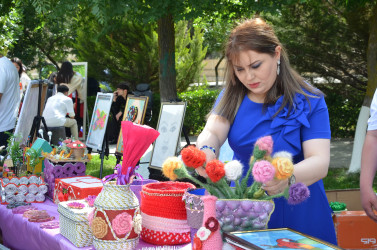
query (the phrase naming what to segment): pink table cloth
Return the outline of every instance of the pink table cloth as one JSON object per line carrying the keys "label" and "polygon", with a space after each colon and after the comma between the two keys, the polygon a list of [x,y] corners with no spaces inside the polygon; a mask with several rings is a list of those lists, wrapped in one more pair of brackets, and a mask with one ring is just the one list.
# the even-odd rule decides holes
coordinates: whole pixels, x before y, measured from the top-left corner
{"label": "pink table cloth", "polygon": [[[11,209],[7,209],[5,205],[0,205],[0,228],[1,228],[4,245],[13,250],[57,250],[76,249],[89,250],[96,249],[92,246],[88,247],[78,248],[71,243],[70,241],[60,234],[60,229],[40,229],[40,223],[34,223],[30,222],[20,214],[13,214]],[[59,214],[57,210],[57,205],[47,198],[44,203],[36,203],[32,204],[40,210],[46,210],[50,215],[55,217],[55,220],[59,221]],[[149,247],[157,247],[154,245],[146,243],[141,240],[138,246],[136,249],[141,249]],[[191,244],[177,246],[173,249],[180,249],[187,250],[191,249]]]}

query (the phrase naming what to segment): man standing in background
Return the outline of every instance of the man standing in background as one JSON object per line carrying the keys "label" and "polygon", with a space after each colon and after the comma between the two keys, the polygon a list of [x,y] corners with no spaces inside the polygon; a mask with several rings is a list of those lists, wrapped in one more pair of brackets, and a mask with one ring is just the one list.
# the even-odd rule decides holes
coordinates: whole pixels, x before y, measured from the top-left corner
{"label": "man standing in background", "polygon": [[19,76],[16,68],[11,61],[0,52],[0,146],[7,146],[7,140],[10,136],[6,132],[12,133],[15,126],[16,121],[19,107],[20,100],[19,89]]}

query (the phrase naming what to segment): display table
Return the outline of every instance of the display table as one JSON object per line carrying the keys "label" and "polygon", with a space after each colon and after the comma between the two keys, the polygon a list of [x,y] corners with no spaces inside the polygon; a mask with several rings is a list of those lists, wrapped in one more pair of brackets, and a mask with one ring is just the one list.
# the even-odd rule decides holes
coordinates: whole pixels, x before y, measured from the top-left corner
{"label": "display table", "polygon": [[[63,236],[60,233],[60,229],[40,229],[40,223],[34,223],[30,222],[20,214],[13,214],[11,209],[7,209],[5,205],[0,205],[0,227],[2,232],[3,244],[13,250],[42,250],[75,249],[84,249],[82,250],[96,249],[92,246],[88,247],[78,248]],[[44,203],[36,203],[32,204],[40,210],[46,210],[50,215],[55,217],[55,220],[59,220],[59,214],[57,210],[57,205],[47,198]],[[146,243],[141,240],[138,246],[136,249],[141,249],[149,247],[155,247],[154,245]],[[191,249],[191,244],[177,246],[173,249],[184,249],[188,250]]]}

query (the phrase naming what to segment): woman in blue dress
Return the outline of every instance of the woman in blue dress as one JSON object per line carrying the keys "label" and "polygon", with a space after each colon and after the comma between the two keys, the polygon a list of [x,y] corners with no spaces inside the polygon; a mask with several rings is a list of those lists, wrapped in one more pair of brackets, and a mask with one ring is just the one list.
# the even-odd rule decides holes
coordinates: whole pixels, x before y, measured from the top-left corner
{"label": "woman in blue dress", "polygon": [[[272,215],[269,224],[269,228],[278,228],[287,227],[332,243],[336,245],[336,237],[330,209],[323,185],[322,179],[327,175],[330,158],[330,141],[331,135],[329,121],[328,110],[322,93],[307,83],[303,79],[290,65],[286,51],[274,33],[273,29],[260,18],[244,21],[231,32],[225,49],[227,64],[226,85],[217,100],[213,112],[209,115],[206,126],[198,138],[197,147],[201,148],[206,154],[208,162],[217,157],[220,148],[227,138],[234,153],[234,158],[242,162],[245,175],[256,140],[262,136],[271,135],[274,141],[274,151],[289,151],[293,156],[294,164],[294,175],[288,180],[272,180],[263,187],[270,196],[279,193],[295,182],[302,182],[310,188],[311,196],[304,202],[297,205],[289,205],[284,198],[275,199],[275,210]],[[201,176],[206,176],[204,168],[196,169]],[[251,176],[249,184],[253,181]]]}

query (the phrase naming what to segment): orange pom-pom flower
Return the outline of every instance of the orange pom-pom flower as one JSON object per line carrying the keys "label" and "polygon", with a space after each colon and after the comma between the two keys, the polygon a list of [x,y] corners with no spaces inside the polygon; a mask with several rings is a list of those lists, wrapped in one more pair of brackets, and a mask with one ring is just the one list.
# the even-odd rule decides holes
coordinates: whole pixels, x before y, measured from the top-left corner
{"label": "orange pom-pom flower", "polygon": [[215,183],[225,176],[225,174],[224,163],[218,160],[213,160],[209,162],[208,162],[205,169],[208,176],[211,180],[211,181]]}
{"label": "orange pom-pom flower", "polygon": [[205,163],[206,159],[206,155],[205,153],[194,146],[188,146],[181,151],[182,160],[184,164],[188,167],[195,168],[195,169],[201,166]]}
{"label": "orange pom-pom flower", "polygon": [[293,173],[294,167],[292,162],[289,158],[281,157],[277,157],[273,159],[271,163],[275,168],[276,172],[275,173],[275,177],[280,180],[286,179],[290,177]]}
{"label": "orange pom-pom flower", "polygon": [[168,178],[173,181],[175,181],[178,177],[174,171],[174,170],[179,169],[182,167],[182,163],[179,159],[178,157],[168,157],[164,162],[162,166],[162,171],[164,175]]}

